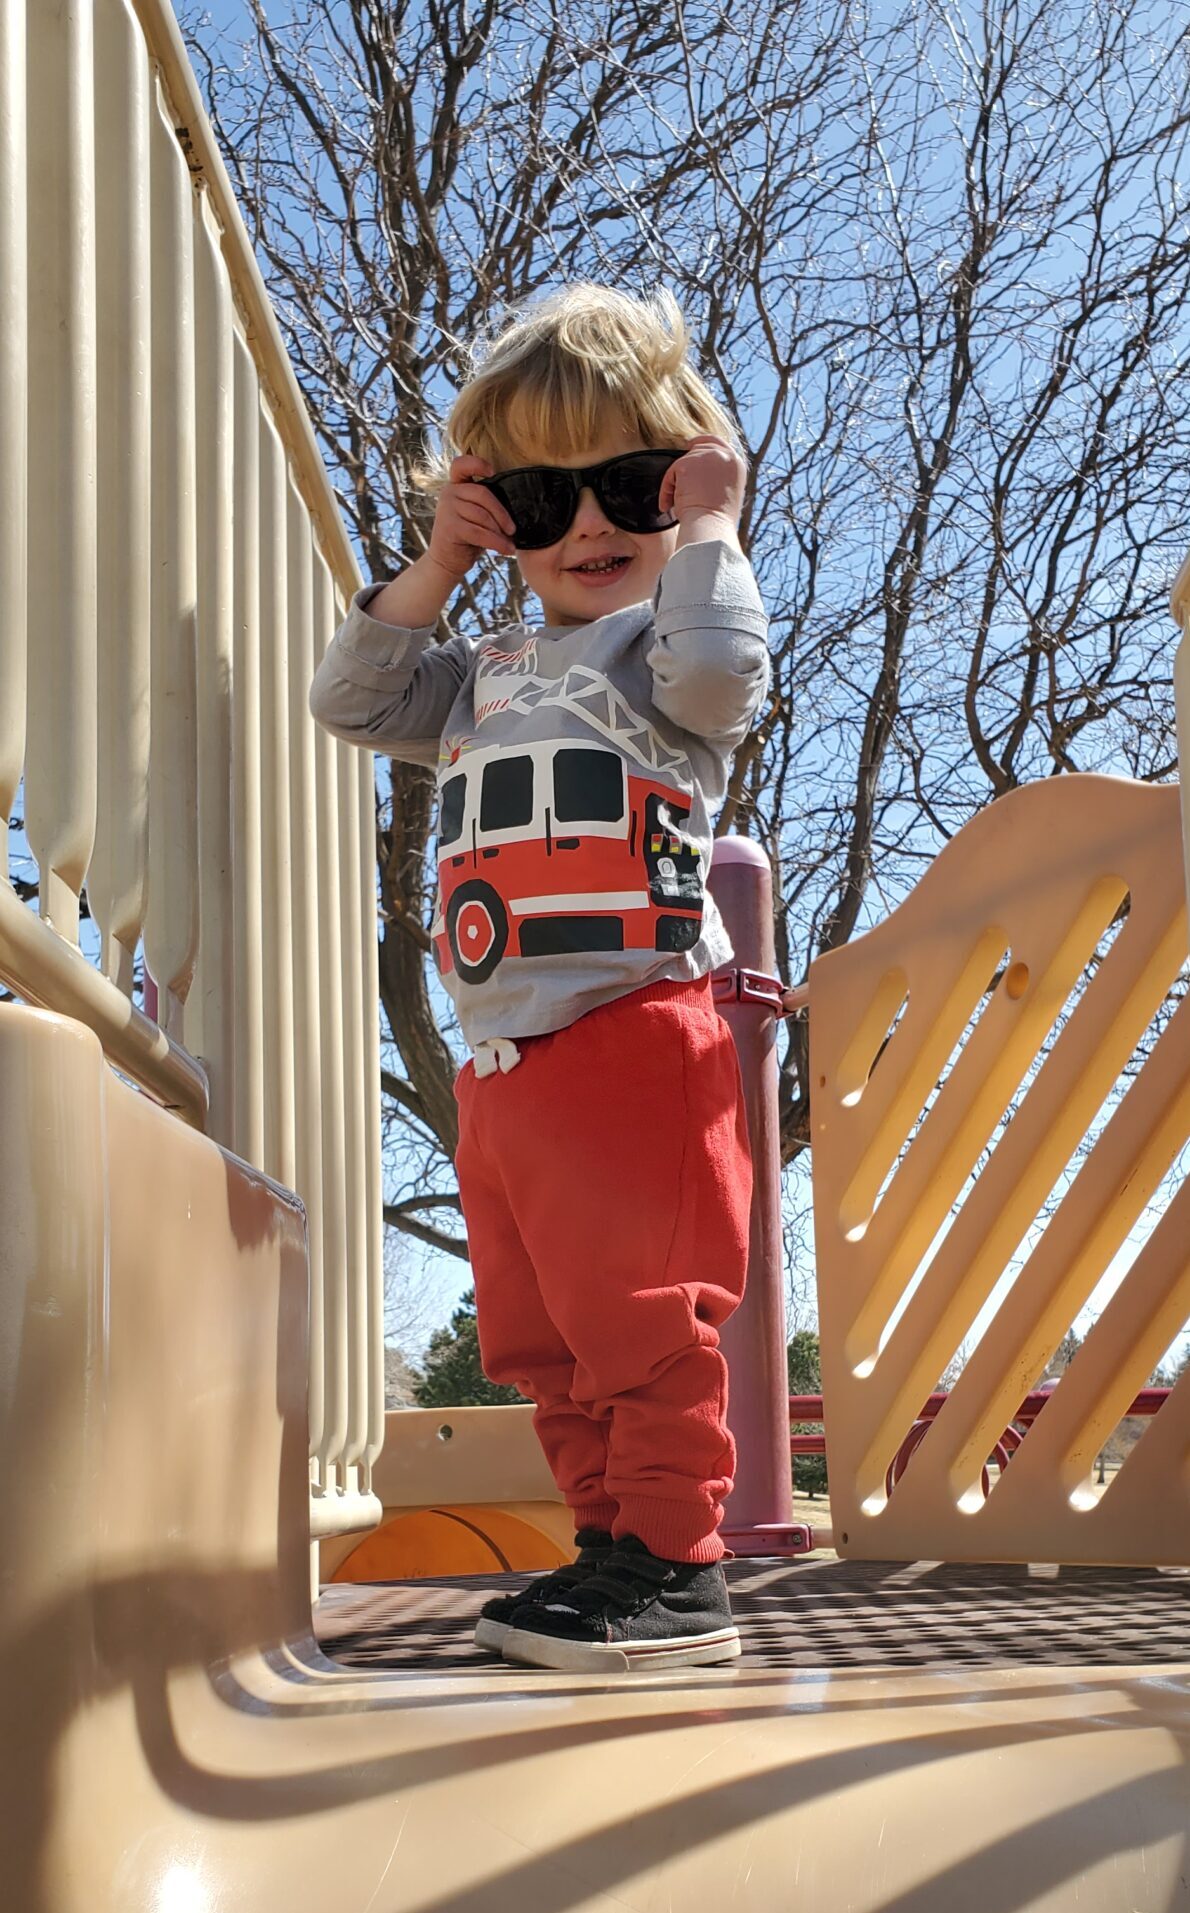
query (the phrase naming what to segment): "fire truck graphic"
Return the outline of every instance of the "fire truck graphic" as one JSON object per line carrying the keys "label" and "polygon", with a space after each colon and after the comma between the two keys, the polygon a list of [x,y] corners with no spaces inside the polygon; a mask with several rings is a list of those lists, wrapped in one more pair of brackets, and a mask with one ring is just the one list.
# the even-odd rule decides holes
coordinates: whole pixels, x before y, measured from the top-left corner
{"label": "fire truck graphic", "polygon": [[438,904],[432,935],[439,969],[472,984],[485,982],[503,958],[631,949],[679,952],[693,947],[701,932],[704,892],[700,850],[680,828],[689,818],[689,799],[648,771],[638,775],[614,749],[551,740],[518,748],[471,750],[441,772],[439,783]]}

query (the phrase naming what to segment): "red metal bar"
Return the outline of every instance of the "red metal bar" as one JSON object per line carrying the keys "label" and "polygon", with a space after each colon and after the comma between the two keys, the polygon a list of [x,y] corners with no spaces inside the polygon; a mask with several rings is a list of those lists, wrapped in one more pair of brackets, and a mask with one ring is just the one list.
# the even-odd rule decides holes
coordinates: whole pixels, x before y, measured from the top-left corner
{"label": "red metal bar", "polygon": [[[789,1396],[789,1417],[791,1422],[814,1422],[823,1420],[823,1398],[820,1394]],[[1170,1391],[1164,1388],[1147,1388],[1139,1392],[1125,1413],[1129,1416],[1153,1416],[1159,1411]],[[1031,1391],[1012,1418],[1012,1422],[1031,1423],[1044,1407],[1052,1390]],[[948,1397],[946,1391],[930,1395],[917,1417],[919,1421],[933,1420]],[[823,1452],[807,1449],[799,1452]]]}
{"label": "red metal bar", "polygon": [[802,1552],[801,1536],[794,1533],[787,1402],[788,1386],[782,1256],[777,1028],[782,992],[774,971],[772,875],[768,859],[761,847],[746,838],[728,835],[715,842],[708,884],[733,944],[735,967],[717,974],[714,987],[719,1009],[730,1027],[738,1050],[749,1123],[754,1179],[747,1286],[743,1302],[723,1328],[721,1343],[729,1368],[729,1423],[737,1445],[736,1485],[724,1509],[723,1540],[736,1552]]}
{"label": "red metal bar", "polygon": [[787,1556],[807,1554],[819,1546],[830,1545],[831,1535],[826,1529],[817,1530],[811,1525],[800,1521],[783,1524],[757,1524],[749,1528],[722,1531],[724,1542],[733,1555],[746,1557],[769,1556]]}
{"label": "red metal bar", "polygon": [[[890,1492],[947,1395],[937,1394],[930,1397],[925,1410],[909,1430],[888,1470],[887,1486]],[[1156,1415],[1169,1393],[1169,1389],[1153,1388],[1140,1391],[1126,1413],[1140,1417]],[[797,1433],[790,1436],[791,1456],[826,1456],[825,1433]],[[820,1421],[822,1417],[822,1396],[790,1396],[791,1421]],[[993,1449],[993,1458],[1002,1467],[1023,1439],[1014,1425],[1010,1423]],[[1012,1422],[1030,1426],[1052,1391],[1035,1391],[1028,1396]],[[987,1494],[986,1467],[984,1489]]]}

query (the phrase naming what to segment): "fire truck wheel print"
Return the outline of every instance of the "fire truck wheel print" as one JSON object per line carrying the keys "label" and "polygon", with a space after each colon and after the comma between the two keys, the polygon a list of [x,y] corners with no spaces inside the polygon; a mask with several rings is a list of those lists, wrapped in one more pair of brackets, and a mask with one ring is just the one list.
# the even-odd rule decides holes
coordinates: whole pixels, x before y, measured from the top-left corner
{"label": "fire truck wheel print", "polygon": [[481,880],[470,880],[460,885],[451,896],[446,913],[446,928],[456,969],[462,980],[477,984],[486,980],[501,961],[508,943],[508,918],[502,899],[491,885]]}

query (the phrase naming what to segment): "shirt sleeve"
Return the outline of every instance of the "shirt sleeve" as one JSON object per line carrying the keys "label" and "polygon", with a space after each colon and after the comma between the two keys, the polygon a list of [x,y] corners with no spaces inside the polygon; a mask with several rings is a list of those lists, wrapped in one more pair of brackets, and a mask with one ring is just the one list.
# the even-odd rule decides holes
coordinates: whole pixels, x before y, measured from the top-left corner
{"label": "shirt sleeve", "polygon": [[337,737],[406,761],[436,766],[440,739],[476,649],[476,641],[458,636],[441,645],[433,643],[434,627],[405,628],[371,618],[366,607],[384,586],[374,583],[357,591],[316,672],[308,697],[312,716]]}
{"label": "shirt sleeve", "polygon": [[647,658],[654,682],[654,704],[667,718],[693,734],[721,741],[726,749],[734,748],[746,733],[769,687],[771,672],[767,643],[768,622],[750,563],[726,540],[712,539],[681,547],[663,568],[655,600],[654,637]]}

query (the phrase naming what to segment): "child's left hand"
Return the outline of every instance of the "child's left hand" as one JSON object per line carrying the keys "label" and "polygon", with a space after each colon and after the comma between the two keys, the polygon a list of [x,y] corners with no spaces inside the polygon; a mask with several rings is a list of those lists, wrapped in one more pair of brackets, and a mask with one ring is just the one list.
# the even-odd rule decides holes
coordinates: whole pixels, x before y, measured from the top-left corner
{"label": "child's left hand", "polygon": [[742,510],[747,469],[743,459],[725,440],[713,435],[702,435],[693,439],[684,455],[669,468],[662,482],[659,497],[659,508],[679,519],[699,513],[716,513],[728,518],[737,528]]}

